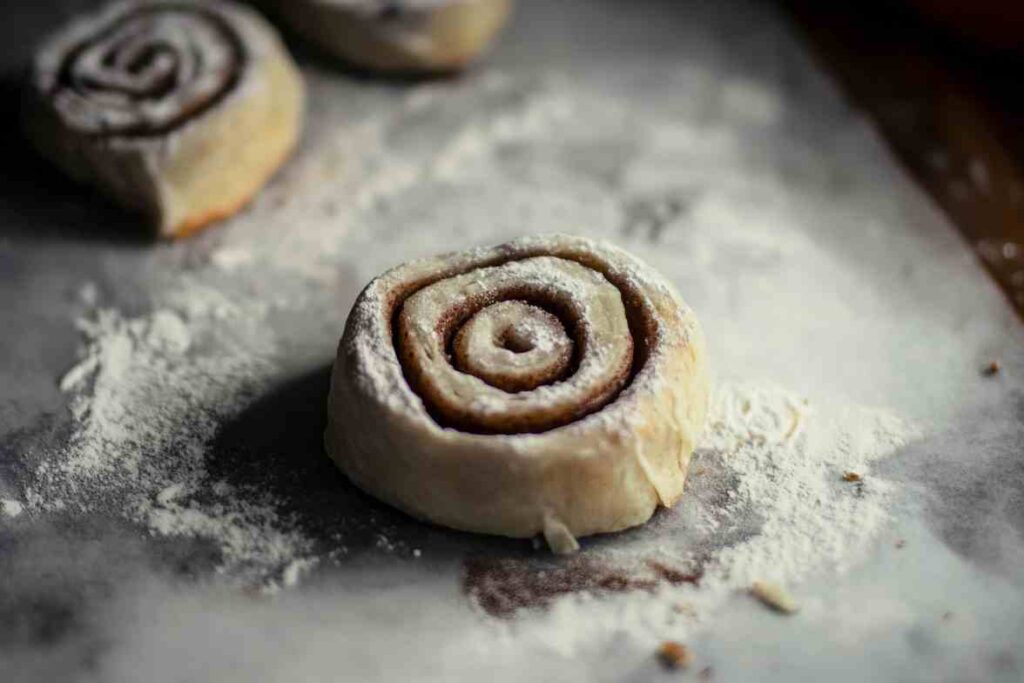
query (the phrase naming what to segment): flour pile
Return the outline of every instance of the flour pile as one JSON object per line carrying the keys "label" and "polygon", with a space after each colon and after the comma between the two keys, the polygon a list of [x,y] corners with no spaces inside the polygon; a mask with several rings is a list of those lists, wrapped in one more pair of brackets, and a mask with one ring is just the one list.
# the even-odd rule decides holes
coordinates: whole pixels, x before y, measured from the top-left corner
{"label": "flour pile", "polygon": [[[719,467],[736,481],[729,503],[721,508],[709,507],[703,511],[713,533],[730,524],[735,515],[753,514],[761,518],[757,536],[722,550],[713,560],[709,584],[719,582],[730,587],[746,587],[758,580],[795,582],[824,569],[838,574],[847,571],[865,548],[891,520],[887,509],[894,485],[871,474],[873,462],[896,451],[916,437],[916,431],[906,423],[883,412],[859,408],[823,406],[816,410],[806,401],[782,389],[739,385],[720,388],[714,398],[708,434],[704,441],[700,461],[704,470]],[[845,481],[846,473],[856,474],[861,481]]]}
{"label": "flour pile", "polygon": [[[602,634],[621,633],[649,649],[666,637],[685,639],[699,629],[732,595],[749,590],[753,583],[767,581],[791,588],[810,578],[837,577],[852,569],[889,527],[894,484],[871,474],[873,464],[919,436],[912,426],[883,412],[834,404],[814,405],[784,388],[767,384],[727,384],[714,390],[707,432],[695,456],[686,493],[678,507],[652,519],[650,533],[629,533],[589,548],[589,559],[625,570],[643,571],[653,560],[660,566],[689,567],[698,579],[662,582],[651,588],[622,593],[603,593],[600,601],[587,594],[566,596],[550,603],[548,611],[510,626],[512,631],[566,655],[586,651]],[[842,478],[846,472],[857,472],[861,480],[853,483]]]}

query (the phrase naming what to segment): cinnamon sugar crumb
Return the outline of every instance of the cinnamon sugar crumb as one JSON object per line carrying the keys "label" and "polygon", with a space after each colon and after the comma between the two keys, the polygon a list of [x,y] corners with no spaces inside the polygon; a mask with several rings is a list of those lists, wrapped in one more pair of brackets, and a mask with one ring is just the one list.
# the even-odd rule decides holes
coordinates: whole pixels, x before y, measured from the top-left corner
{"label": "cinnamon sugar crumb", "polygon": [[697,613],[692,605],[683,601],[681,601],[674,604],[672,608],[675,613],[691,617],[697,618]]}
{"label": "cinnamon sugar crumb", "polygon": [[862,481],[862,476],[855,472],[850,471],[846,471],[842,476],[843,481],[853,483]]}
{"label": "cinnamon sugar crumb", "polygon": [[665,641],[659,647],[657,651],[657,655],[663,666],[669,669],[684,669],[689,667],[692,663],[694,658],[691,650],[686,646],[675,641]]}
{"label": "cinnamon sugar crumb", "polygon": [[993,376],[999,373],[1001,369],[1001,366],[998,360],[993,360],[987,365],[983,368],[982,373],[984,376],[989,377]]}

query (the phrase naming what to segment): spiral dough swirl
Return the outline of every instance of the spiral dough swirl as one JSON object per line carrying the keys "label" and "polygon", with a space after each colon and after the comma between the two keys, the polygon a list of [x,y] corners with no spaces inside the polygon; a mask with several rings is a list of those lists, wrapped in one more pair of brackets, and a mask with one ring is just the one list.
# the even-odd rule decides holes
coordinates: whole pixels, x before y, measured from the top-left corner
{"label": "spiral dough swirl", "polygon": [[246,57],[243,43],[229,23],[216,13],[192,4],[162,3],[150,6],[142,5],[118,15],[109,22],[90,25],[90,31],[80,30],[63,54],[51,92],[55,106],[69,126],[85,134],[129,136],[163,135],[211,108],[236,86]]}
{"label": "spiral dough swirl", "polygon": [[405,300],[398,315],[396,347],[408,378],[441,422],[469,431],[513,433],[548,430],[581,417],[606,404],[624,385],[633,362],[633,343],[619,291],[599,273],[570,260],[539,256],[470,271],[423,287]]}
{"label": "spiral dough swirl", "polygon": [[333,373],[326,440],[329,453],[352,480],[368,491],[416,515],[458,528],[517,536],[543,532],[554,546],[573,546],[555,539],[624,528],[646,520],[658,504],[671,505],[680,497],[691,451],[706,411],[707,385],[701,332],[695,318],[669,284],[650,268],[615,247],[575,237],[524,238],[509,244],[412,262],[384,274],[366,286],[350,315]]}

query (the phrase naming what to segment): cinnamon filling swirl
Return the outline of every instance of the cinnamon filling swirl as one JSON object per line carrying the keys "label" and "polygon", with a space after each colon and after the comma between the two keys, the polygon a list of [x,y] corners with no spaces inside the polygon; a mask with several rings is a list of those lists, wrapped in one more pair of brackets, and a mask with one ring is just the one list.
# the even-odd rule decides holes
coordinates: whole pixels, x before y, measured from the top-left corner
{"label": "cinnamon filling swirl", "polygon": [[414,285],[393,297],[393,335],[395,350],[407,380],[439,425],[475,433],[539,433],[570,423],[603,408],[627,386],[650,342],[642,324],[639,344],[634,339],[638,311],[629,311],[629,296],[600,271],[572,259],[546,255],[523,255],[518,259],[486,265]]}
{"label": "cinnamon filling swirl", "polygon": [[157,136],[170,132],[213,107],[236,87],[246,60],[245,48],[233,28],[218,14],[193,5],[163,3],[149,7],[142,6],[127,12],[101,28],[81,37],[64,56],[51,91],[51,97],[66,123],[79,132],[91,135],[115,135],[127,137]]}

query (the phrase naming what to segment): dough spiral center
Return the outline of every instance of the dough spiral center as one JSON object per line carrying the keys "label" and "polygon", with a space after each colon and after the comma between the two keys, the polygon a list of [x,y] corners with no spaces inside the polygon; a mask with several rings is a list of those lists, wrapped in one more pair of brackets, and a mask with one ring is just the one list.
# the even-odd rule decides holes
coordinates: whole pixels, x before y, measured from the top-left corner
{"label": "dough spiral center", "polygon": [[560,380],[570,369],[574,345],[558,317],[542,308],[522,301],[502,301],[484,308],[471,318],[455,335],[452,351],[453,363],[458,370],[476,376],[490,385],[509,392],[525,391]]}
{"label": "dough spiral center", "polygon": [[232,28],[218,15],[197,7],[172,5],[137,9],[95,30],[75,44],[65,54],[53,95],[56,105],[66,122],[78,131],[89,134],[154,135],[168,132],[214,105],[235,87],[244,59],[242,44]]}

